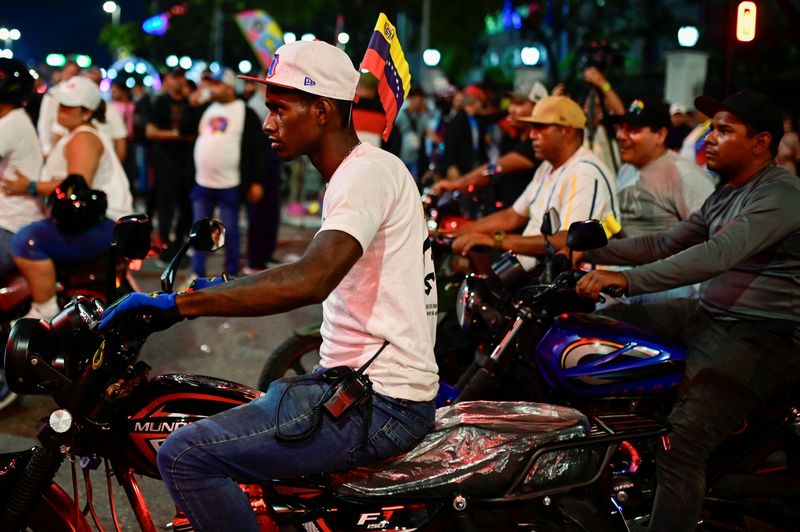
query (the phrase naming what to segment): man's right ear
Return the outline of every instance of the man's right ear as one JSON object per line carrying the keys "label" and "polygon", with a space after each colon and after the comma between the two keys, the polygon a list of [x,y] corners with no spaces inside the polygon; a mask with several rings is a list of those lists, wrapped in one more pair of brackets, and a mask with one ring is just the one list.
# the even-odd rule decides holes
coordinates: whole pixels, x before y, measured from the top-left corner
{"label": "man's right ear", "polygon": [[322,126],[328,123],[332,118],[335,113],[335,107],[331,99],[325,98],[319,98],[313,105],[313,112],[318,125]]}

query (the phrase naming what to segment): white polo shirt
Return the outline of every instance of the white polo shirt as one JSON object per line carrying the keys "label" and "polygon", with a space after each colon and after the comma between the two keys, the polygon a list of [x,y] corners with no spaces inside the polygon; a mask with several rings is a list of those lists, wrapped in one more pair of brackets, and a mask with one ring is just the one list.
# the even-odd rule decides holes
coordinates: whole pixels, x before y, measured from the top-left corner
{"label": "white polo shirt", "polygon": [[[544,161],[537,169],[529,185],[512,206],[515,213],[530,218],[523,232],[523,236],[534,236],[542,234],[540,229],[544,215],[550,207],[556,208],[560,217],[562,230],[566,230],[572,222],[592,219],[604,220],[610,213],[618,218],[618,211],[614,176],[595,154],[582,146],[561,166],[554,169],[551,163]],[[536,265],[536,257],[519,255],[519,260],[525,268],[529,269]]]}

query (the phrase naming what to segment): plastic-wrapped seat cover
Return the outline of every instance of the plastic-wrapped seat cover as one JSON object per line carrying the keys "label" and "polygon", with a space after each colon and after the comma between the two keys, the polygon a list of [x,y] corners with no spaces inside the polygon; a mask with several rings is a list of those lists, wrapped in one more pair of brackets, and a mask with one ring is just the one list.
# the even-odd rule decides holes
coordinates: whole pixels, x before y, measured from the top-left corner
{"label": "plastic-wrapped seat cover", "polygon": [[[562,441],[585,436],[589,427],[588,419],[579,411],[571,408],[539,403],[474,401],[461,403],[438,409],[433,429],[419,444],[407,452],[373,464],[330,475],[335,491],[343,496],[428,496],[458,492],[465,494],[476,493],[484,494],[501,493],[508,488],[521,472],[521,468],[530,457],[533,449],[550,442]],[[574,451],[546,453],[526,476],[525,485],[540,486],[565,474],[579,458]]]}

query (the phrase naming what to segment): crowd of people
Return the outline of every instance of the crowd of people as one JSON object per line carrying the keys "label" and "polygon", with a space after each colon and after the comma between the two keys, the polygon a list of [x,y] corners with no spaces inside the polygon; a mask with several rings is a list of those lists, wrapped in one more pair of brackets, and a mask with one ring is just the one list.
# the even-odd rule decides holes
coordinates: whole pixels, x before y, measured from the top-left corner
{"label": "crowd of people", "polygon": [[[486,190],[495,211],[456,232],[453,249],[464,254],[476,246],[516,252],[528,268],[535,268],[546,246],[539,227],[547,209],[557,208],[563,228],[549,240],[565,249],[566,230],[571,222],[593,218],[606,222],[611,244],[585,257],[606,266],[591,272],[578,285],[578,293],[594,299],[611,285],[639,298],[637,304],[604,310],[607,314],[668,329],[687,343],[687,371],[679,402],[669,418],[675,429],[670,450],[659,461],[659,483],[650,530],[692,530],[701,510],[708,454],[750,409],[800,377],[797,351],[800,220],[793,204],[800,200],[800,181],[796,175],[798,137],[766,96],[748,90],[738,91],[722,102],[700,96],[693,120],[682,103],[669,103],[641,94],[626,106],[602,71],[589,67],[583,74],[592,89],[582,101],[573,100],[560,84],[549,91],[540,82],[520,85],[506,94],[472,84],[433,105],[419,88],[412,88],[391,136],[383,138],[384,116],[377,97],[376,82],[358,73],[341,50],[321,42],[284,44],[264,80],[252,80],[245,95],[236,95],[236,74],[227,68],[205,74],[195,87],[179,69],[164,74],[161,94],[135,101],[123,96],[105,103],[93,77],[68,64],[39,106],[38,136],[26,114],[22,93],[14,93],[0,102],[0,153],[4,163],[0,212],[4,264],[15,264],[33,287],[32,316],[47,318],[54,313],[54,269],[59,261],[98,253],[108,244],[113,218],[133,210],[132,193],[146,196],[146,210],[156,214],[162,260],[171,260],[192,220],[210,215],[218,207],[228,230],[225,269],[232,274],[240,273],[238,209],[246,201],[249,224],[246,268],[261,272],[240,280],[187,294],[129,294],[106,312],[101,329],[144,309],[157,316],[158,327],[203,315],[252,316],[284,311],[313,302],[323,302],[321,369],[305,380],[281,380],[257,401],[180,429],[168,439],[159,453],[159,468],[176,500],[199,530],[236,515],[237,522],[256,527],[246,499],[228,479],[264,479],[329,471],[369,462],[407,448],[421,438],[432,422],[437,368],[433,357],[437,291],[429,289],[434,274],[417,190],[432,178],[434,192]],[[327,182],[321,228],[299,261],[268,269],[279,218],[280,161],[306,155]],[[328,370],[341,366],[367,371],[374,384],[374,409],[351,409],[342,418],[325,421],[318,431],[297,445],[279,441],[280,426],[302,428],[309,408],[330,398]],[[32,206],[68,176],[78,174],[109,198],[106,218],[89,228],[66,232]],[[125,127],[127,146],[118,143],[106,110],[116,108]],[[146,179],[131,173],[144,152],[149,164]],[[193,272],[205,276],[205,260],[199,253],[192,258]],[[266,112],[255,82],[266,84]]]}

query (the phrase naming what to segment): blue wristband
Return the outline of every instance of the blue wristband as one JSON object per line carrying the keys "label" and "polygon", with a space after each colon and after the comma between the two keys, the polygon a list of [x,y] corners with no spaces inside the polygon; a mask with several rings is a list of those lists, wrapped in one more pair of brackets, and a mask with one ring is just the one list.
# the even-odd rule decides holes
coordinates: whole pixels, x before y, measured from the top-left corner
{"label": "blue wristband", "polygon": [[28,184],[28,192],[30,196],[37,196],[37,183],[38,182],[30,180]]}

